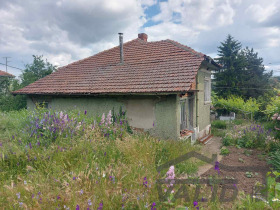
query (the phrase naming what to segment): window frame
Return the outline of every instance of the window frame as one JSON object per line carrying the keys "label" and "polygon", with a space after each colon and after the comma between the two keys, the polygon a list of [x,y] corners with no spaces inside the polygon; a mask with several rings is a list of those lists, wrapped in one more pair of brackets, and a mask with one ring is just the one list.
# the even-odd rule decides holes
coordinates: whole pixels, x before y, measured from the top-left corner
{"label": "window frame", "polygon": [[211,103],[211,78],[207,77],[205,77],[204,82],[204,104],[208,104]]}

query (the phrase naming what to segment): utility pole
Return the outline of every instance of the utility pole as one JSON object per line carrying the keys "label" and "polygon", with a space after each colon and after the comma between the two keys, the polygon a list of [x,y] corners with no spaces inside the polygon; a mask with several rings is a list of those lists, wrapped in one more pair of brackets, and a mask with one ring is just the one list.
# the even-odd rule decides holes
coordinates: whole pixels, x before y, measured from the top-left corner
{"label": "utility pole", "polygon": [[5,59],[6,63],[5,62],[6,68],[6,73],[7,71],[8,62],[11,62],[7,60],[9,59],[7,58],[12,58],[10,57],[2,57]]}

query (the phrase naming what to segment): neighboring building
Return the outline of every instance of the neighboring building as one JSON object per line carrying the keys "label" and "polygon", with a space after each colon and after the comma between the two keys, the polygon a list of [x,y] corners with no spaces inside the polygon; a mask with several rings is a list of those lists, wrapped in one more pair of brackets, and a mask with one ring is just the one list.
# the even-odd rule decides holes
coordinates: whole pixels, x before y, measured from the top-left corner
{"label": "neighboring building", "polygon": [[15,77],[15,76],[4,71],[0,70],[0,77]]}
{"label": "neighboring building", "polygon": [[9,91],[9,87],[11,79],[12,78],[16,77],[15,76],[4,71],[0,70],[0,94],[7,94]]}
{"label": "neighboring building", "polygon": [[127,111],[127,115],[130,125],[134,128],[146,131],[153,135],[166,139],[178,139],[182,135],[188,134],[187,130],[193,131],[192,137],[201,138],[209,133],[210,125],[211,81],[211,71],[220,67],[209,57],[177,42],[170,40],[147,42],[147,34],[139,34],[137,39],[122,44],[122,34],[120,34],[120,46],[110,49],[60,68],[55,72],[13,93],[28,95],[28,108],[34,108],[36,103],[46,102],[51,109],[64,110],[76,108],[87,111],[93,115],[100,115],[113,109],[118,110],[121,105]]}

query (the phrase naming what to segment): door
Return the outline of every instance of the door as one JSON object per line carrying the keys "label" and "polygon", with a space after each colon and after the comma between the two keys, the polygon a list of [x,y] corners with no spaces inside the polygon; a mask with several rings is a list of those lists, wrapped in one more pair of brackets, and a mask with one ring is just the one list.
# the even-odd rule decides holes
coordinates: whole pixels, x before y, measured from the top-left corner
{"label": "door", "polygon": [[193,114],[194,106],[194,98],[192,97],[193,98],[189,98],[188,102],[189,112],[188,114],[189,118],[189,129],[191,129],[192,131],[193,127],[193,116],[194,112]]}
{"label": "door", "polygon": [[183,130],[187,128],[186,112],[186,103],[185,101],[181,101],[180,103],[181,117],[180,116],[181,121],[180,126],[180,130]]}

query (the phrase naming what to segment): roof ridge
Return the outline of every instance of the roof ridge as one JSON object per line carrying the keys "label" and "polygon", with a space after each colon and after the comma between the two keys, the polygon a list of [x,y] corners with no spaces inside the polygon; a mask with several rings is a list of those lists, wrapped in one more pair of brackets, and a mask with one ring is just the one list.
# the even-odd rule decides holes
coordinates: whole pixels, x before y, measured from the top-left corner
{"label": "roof ridge", "polygon": [[[75,64],[80,63],[91,58],[99,55],[106,52],[114,49],[119,47],[119,45],[116,46],[105,50],[104,50],[88,57],[77,61],[75,61],[65,66],[59,67],[58,70],[66,68]],[[141,39],[137,38],[132,40],[131,40],[124,43],[122,44],[124,45],[129,44],[135,41],[142,41]]]}
{"label": "roof ridge", "polygon": [[202,57],[206,55],[200,52],[198,52],[190,47],[186,45],[181,44],[178,42],[170,39],[166,39],[168,40],[164,40],[166,41],[173,44],[174,45],[189,52],[198,57]]}

